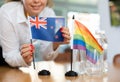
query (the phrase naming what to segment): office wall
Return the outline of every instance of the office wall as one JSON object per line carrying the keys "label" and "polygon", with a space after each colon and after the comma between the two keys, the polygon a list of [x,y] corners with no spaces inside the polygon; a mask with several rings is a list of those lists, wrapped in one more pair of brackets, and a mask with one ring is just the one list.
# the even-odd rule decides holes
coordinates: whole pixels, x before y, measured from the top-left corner
{"label": "office wall", "polygon": [[110,60],[112,60],[114,55],[118,53],[120,53],[120,27],[115,28],[117,27],[112,27],[110,23],[110,18],[109,7],[108,0],[99,0],[98,9],[98,10],[100,14],[100,19],[101,17],[100,22],[100,26],[102,30],[105,30],[108,41],[108,62],[112,63],[112,61]]}

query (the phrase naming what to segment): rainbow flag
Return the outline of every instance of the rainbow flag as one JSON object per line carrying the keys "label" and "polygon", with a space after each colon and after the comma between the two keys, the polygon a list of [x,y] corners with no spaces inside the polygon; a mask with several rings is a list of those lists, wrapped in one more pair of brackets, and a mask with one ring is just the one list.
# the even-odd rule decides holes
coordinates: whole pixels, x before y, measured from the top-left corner
{"label": "rainbow flag", "polygon": [[[82,24],[76,20],[74,21],[75,23],[74,22],[75,27],[73,35],[73,49],[77,49],[86,51],[86,55],[87,59],[93,63],[96,63],[99,58],[99,55],[102,54],[103,50],[103,49],[94,37],[91,33],[87,28],[88,27],[86,27]],[[96,51],[97,55],[94,54]]]}

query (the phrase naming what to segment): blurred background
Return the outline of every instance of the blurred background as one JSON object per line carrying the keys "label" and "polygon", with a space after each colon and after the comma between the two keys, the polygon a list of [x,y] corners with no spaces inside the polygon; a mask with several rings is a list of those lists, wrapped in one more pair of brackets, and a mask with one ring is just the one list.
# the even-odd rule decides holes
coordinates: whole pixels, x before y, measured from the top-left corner
{"label": "blurred background", "polygon": [[[107,58],[108,62],[111,62],[114,55],[118,53],[120,53],[120,36],[119,38],[120,32],[120,28],[119,23],[117,26],[113,24],[112,25],[111,16],[111,11],[110,9],[112,3],[113,5],[114,1],[116,3],[117,1],[118,12],[120,12],[119,10],[120,10],[119,4],[120,6],[120,1],[118,0],[109,0],[111,1],[107,0],[53,0],[54,2],[54,4],[53,9],[54,9],[57,16],[64,16],[66,19],[66,26],[70,28],[72,28],[71,21],[73,15],[75,15],[76,20],[77,19],[86,26],[87,26],[90,31],[95,35],[98,34],[103,36],[100,37],[104,40],[103,44],[107,45],[103,47],[107,48],[106,49]],[[65,48],[61,48],[60,51],[61,53],[65,51],[66,47],[67,48],[69,47],[63,46]],[[2,5],[4,0],[0,0],[0,6]],[[120,19],[119,16],[118,19]]]}

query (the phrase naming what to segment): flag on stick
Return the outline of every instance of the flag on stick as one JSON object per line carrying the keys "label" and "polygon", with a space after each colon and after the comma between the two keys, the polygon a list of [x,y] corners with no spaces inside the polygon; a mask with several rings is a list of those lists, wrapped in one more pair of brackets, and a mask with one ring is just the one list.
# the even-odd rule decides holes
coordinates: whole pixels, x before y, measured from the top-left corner
{"label": "flag on stick", "polygon": [[29,20],[30,21],[31,29],[32,39],[38,39],[47,41],[58,42],[62,42],[63,41],[63,37],[61,32],[60,29],[60,28],[65,26],[65,19],[62,17],[30,17]]}
{"label": "flag on stick", "polygon": [[86,53],[87,59],[93,63],[96,63],[98,59],[98,56],[93,53],[95,52],[99,54],[99,55],[102,54],[103,50],[103,49],[96,39],[95,38],[87,28],[88,27],[86,27],[82,24],[76,20],[74,22],[75,27],[74,27],[73,42],[73,49],[77,49],[86,51]]}

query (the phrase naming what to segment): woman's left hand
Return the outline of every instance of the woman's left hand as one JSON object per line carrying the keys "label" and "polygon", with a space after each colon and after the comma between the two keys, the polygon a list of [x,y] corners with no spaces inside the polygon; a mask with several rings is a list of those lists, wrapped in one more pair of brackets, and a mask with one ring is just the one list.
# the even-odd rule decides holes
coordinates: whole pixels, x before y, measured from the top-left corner
{"label": "woman's left hand", "polygon": [[70,43],[71,36],[70,35],[69,29],[65,27],[62,27],[61,29],[62,35],[64,38],[64,42],[62,42],[66,44]]}
{"label": "woman's left hand", "polygon": [[64,41],[62,42],[54,42],[53,45],[53,49],[55,50],[60,46],[58,45],[65,44],[69,44],[71,39],[70,33],[68,28],[64,27],[63,26],[60,30],[62,33],[63,38],[64,36]]}

